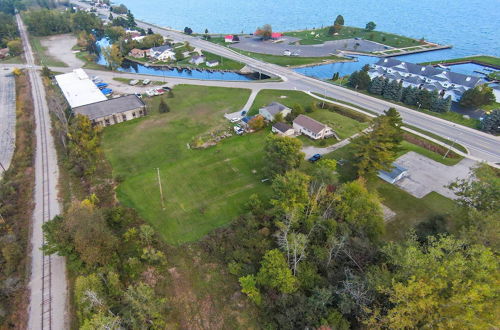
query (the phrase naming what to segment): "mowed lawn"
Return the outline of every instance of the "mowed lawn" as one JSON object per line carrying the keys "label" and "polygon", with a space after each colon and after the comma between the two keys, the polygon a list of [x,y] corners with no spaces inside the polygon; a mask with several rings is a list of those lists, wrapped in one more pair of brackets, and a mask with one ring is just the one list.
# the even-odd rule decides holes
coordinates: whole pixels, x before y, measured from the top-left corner
{"label": "mowed lawn", "polygon": [[[234,136],[224,140],[214,147],[196,150],[188,149],[187,145],[196,136],[207,133],[216,127],[222,127],[229,125],[222,115],[227,112],[233,112],[242,108],[251,92],[247,90],[210,87],[179,85],[174,90],[174,98],[164,98],[172,111],[165,114],[157,114],[158,97],[149,101],[151,113],[146,117],[106,128],[103,134],[103,148],[106,156],[113,166],[113,173],[124,181],[117,188],[118,199],[126,205],[135,208],[141,216],[155,227],[169,244],[178,244],[197,240],[216,228],[223,226],[239,215],[243,206],[250,195],[255,193],[265,195],[270,193],[270,186],[261,182],[263,175],[263,144],[268,131],[242,136]],[[156,167],[159,168],[164,197],[164,210],[161,201]]]}

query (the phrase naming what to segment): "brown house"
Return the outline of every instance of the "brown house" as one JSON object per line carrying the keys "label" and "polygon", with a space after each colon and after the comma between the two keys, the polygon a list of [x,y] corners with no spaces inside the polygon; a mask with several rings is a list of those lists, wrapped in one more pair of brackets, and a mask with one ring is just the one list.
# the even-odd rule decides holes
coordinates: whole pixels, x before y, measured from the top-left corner
{"label": "brown house", "polygon": [[149,49],[147,50],[143,50],[135,48],[131,50],[128,55],[135,58],[143,58],[149,55]]}

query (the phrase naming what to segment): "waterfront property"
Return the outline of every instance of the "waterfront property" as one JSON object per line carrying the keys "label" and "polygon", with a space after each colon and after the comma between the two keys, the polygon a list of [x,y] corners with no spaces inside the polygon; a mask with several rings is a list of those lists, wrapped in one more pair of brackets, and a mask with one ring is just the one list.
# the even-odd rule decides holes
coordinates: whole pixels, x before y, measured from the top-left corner
{"label": "waterfront property", "polygon": [[206,66],[209,67],[215,67],[219,65],[219,61],[217,60],[210,60],[206,61]]}
{"label": "waterfront property", "polygon": [[304,134],[312,139],[317,140],[335,136],[334,132],[331,128],[326,125],[307,116],[303,115],[299,115],[298,117],[294,119],[293,124],[294,131],[298,134]]}
{"label": "waterfront property", "polygon": [[175,60],[175,53],[171,47],[167,45],[163,45],[163,46],[154,47],[150,49],[150,54],[149,56],[159,61],[162,61]]}
{"label": "waterfront property", "polygon": [[476,86],[486,83],[486,81],[479,77],[471,76],[433,67],[429,65],[424,66],[412,63],[406,62],[391,58],[384,58],[375,63],[368,72],[371,79],[382,76],[391,81],[395,80],[402,83],[403,87],[413,87],[422,89],[426,89],[430,91],[437,91],[444,97],[450,96],[453,101],[458,102],[465,91]]}
{"label": "waterfront property", "polygon": [[78,107],[72,109],[75,114],[79,114],[87,116],[94,126],[108,126],[130,120],[145,116],[146,114],[146,107],[143,101],[135,95],[132,94],[119,97]]}
{"label": "waterfront property", "polygon": [[274,121],[276,115],[281,114],[282,118],[284,118],[289,114],[291,113],[291,109],[277,102],[272,102],[266,106],[259,109],[259,114],[263,116],[266,120],[270,121]]}
{"label": "waterfront property", "polygon": [[149,56],[150,51],[149,49],[145,50],[135,48],[131,50],[128,55],[135,58],[144,58],[148,56]]}
{"label": "waterfront property", "polygon": [[205,56],[203,55],[193,55],[189,60],[189,62],[190,64],[199,65],[204,63],[205,61]]}

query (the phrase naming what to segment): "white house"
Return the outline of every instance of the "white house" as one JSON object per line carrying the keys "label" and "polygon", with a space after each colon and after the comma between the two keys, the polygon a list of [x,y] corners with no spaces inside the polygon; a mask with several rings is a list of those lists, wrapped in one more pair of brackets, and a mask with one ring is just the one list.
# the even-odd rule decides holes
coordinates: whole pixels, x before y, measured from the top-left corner
{"label": "white house", "polygon": [[189,61],[190,64],[198,65],[204,63],[205,61],[205,56],[203,55],[193,55]]}
{"label": "white house", "polygon": [[274,124],[273,123],[272,129],[271,129],[273,133],[277,133],[278,135],[287,136],[293,136],[295,133],[295,131],[292,126],[282,122],[278,122]]}
{"label": "white house", "polygon": [[291,114],[291,109],[281,104],[276,102],[273,102],[268,105],[259,109],[259,114],[263,116],[266,120],[270,121],[274,121],[277,114],[280,113],[284,119],[290,112]]}
{"label": "white house", "polygon": [[386,171],[380,170],[378,174],[378,177],[389,183],[393,184],[398,181],[404,177],[408,175],[408,170],[405,168],[394,163],[392,164],[393,168],[389,171]]}
{"label": "white house", "polygon": [[327,138],[332,136],[336,136],[335,132],[329,127],[307,116],[303,115],[299,115],[293,122],[293,128],[297,134],[303,134],[315,140]]}
{"label": "white house", "polygon": [[210,61],[206,61],[207,68],[208,67],[214,67],[219,65],[219,61],[215,60],[208,60]]}
{"label": "white house", "polygon": [[170,46],[165,45],[157,47],[154,47],[150,49],[150,54],[149,56],[156,59],[157,60],[162,61],[175,60],[175,53]]}
{"label": "white house", "polygon": [[487,82],[480,77],[470,76],[434,67],[429,65],[425,66],[398,60],[391,58],[383,58],[376,62],[368,72],[368,75],[373,79],[376,77],[382,76],[391,81],[394,80],[401,82],[403,87],[409,87],[422,88],[431,91],[436,90],[441,93],[446,97],[450,96],[453,101],[459,101],[463,93],[469,89]]}

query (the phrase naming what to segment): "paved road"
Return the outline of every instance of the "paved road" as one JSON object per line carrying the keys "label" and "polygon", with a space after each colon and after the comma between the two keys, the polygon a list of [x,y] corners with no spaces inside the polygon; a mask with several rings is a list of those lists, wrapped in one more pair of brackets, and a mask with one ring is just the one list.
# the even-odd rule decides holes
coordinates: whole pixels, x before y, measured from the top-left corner
{"label": "paved road", "polygon": [[[303,75],[287,68],[257,60],[243,55],[225,47],[175,31],[138,21],[139,26],[146,29],[151,27],[155,32],[179,41],[187,41],[193,46],[243,63],[257,70],[272,76],[280,76],[283,80],[283,89],[294,89],[319,93],[327,96],[365,108],[380,114],[392,106],[398,110],[406,123],[446,138],[452,139],[468,148],[471,155],[477,158],[494,163],[500,163],[500,138],[437,118],[405,107],[395,105],[385,101]],[[73,1],[84,8],[90,5],[77,1]],[[100,10],[103,15],[108,15],[108,11]],[[238,87],[238,83],[234,82],[234,87]]]}
{"label": "paved road", "polygon": [[56,255],[50,256],[44,255],[40,249],[43,245],[44,241],[42,229],[42,224],[51,219],[60,212],[57,187],[58,181],[58,172],[57,157],[51,132],[51,123],[43,85],[41,78],[34,67],[34,61],[32,50],[27,37],[26,31],[19,15],[16,15],[25,52],[26,64],[33,67],[26,69],[30,79],[35,112],[36,128],[35,182],[35,190],[34,197],[35,205],[32,222],[31,241],[31,271],[29,287],[30,291],[30,301],[28,313],[28,329],[69,329],[67,283],[65,262],[64,258]]}
{"label": "paved road", "polygon": [[9,168],[14,151],[16,134],[15,130],[16,124],[16,111],[15,81],[13,75],[8,71],[2,70],[0,73],[0,178],[2,177],[3,171]]}

